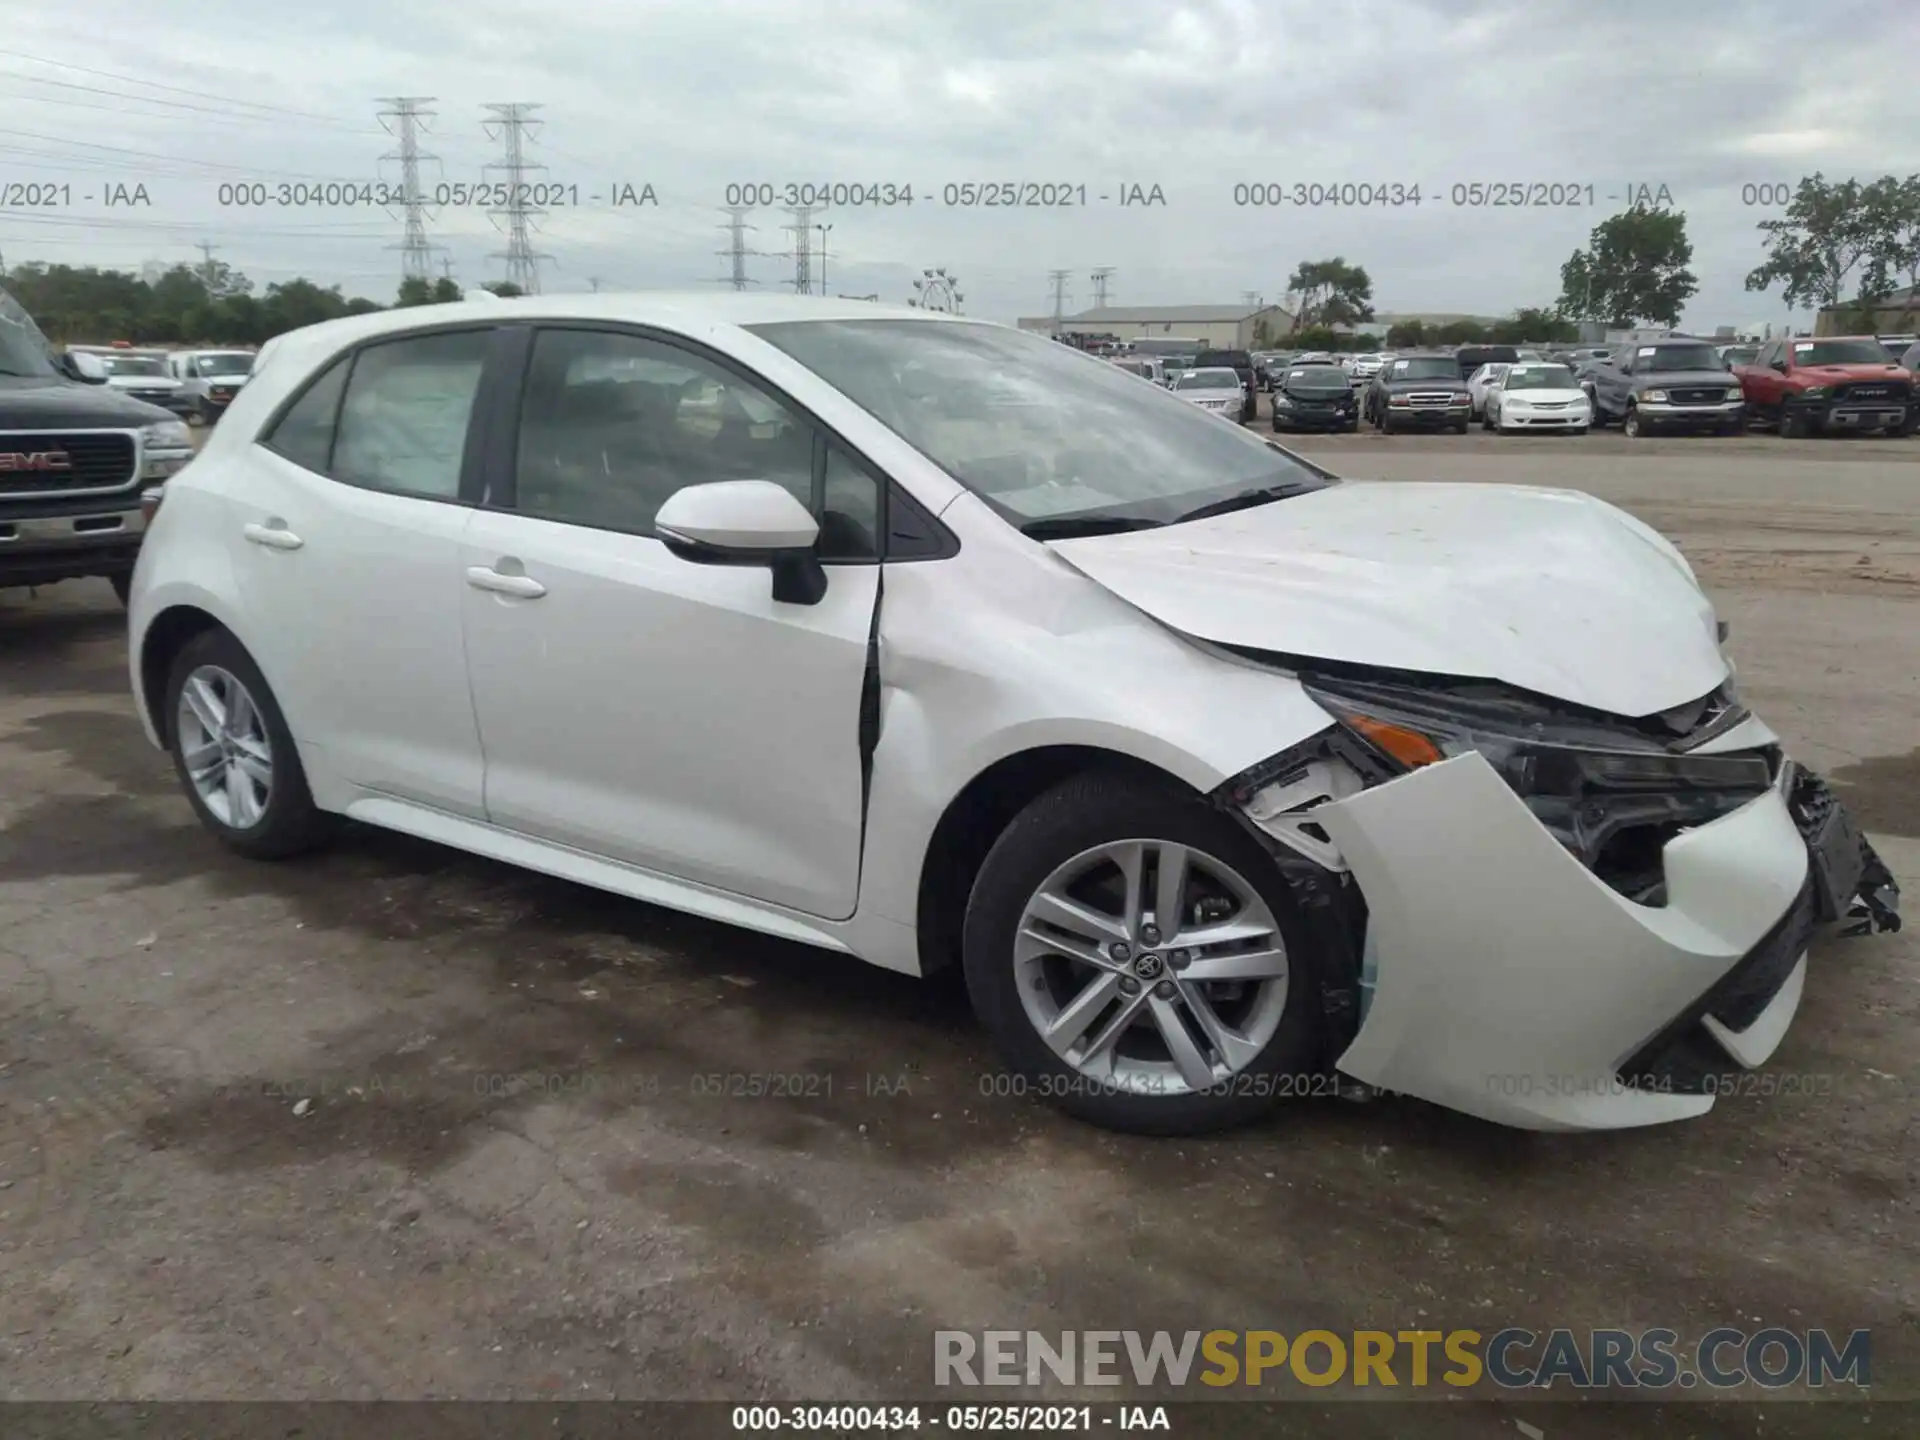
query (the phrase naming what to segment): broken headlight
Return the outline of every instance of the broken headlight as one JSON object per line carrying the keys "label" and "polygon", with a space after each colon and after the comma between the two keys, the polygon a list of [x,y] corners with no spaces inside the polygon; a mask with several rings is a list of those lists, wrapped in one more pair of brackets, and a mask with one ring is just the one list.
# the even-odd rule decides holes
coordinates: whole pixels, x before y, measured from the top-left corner
{"label": "broken headlight", "polygon": [[1641,732],[1587,718],[1556,723],[1520,704],[1489,696],[1437,696],[1413,689],[1358,683],[1331,688],[1317,681],[1304,681],[1309,694],[1351,732],[1404,771],[1472,752],[1480,753],[1520,797],[1545,796],[1573,799],[1596,792],[1658,794],[1703,790],[1760,793],[1770,785],[1774,767],[1764,754],[1680,755]]}

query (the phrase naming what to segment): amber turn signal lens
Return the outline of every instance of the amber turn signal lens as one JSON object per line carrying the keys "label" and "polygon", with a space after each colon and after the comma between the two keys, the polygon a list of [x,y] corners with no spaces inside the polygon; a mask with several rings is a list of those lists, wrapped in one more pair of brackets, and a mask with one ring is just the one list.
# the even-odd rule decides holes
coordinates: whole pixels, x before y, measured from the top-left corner
{"label": "amber turn signal lens", "polygon": [[1350,726],[1381,750],[1410,768],[1438,762],[1446,758],[1428,737],[1408,728],[1364,715],[1350,715],[1347,720]]}

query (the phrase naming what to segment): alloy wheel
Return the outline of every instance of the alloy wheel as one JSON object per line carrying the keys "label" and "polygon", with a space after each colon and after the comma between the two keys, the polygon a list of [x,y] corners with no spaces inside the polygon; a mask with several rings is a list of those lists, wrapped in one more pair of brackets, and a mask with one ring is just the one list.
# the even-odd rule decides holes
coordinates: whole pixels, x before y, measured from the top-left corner
{"label": "alloy wheel", "polygon": [[1125,1092],[1157,1096],[1191,1094],[1225,1083],[1256,1060],[1271,1041],[1286,1009],[1289,963],[1278,921],[1252,885],[1229,865],[1200,849],[1160,840],[1130,838],[1082,851],[1053,872],[1030,897],[1020,920],[1013,959],[1021,1001],[1037,1034],[1062,1061],[1089,1079]]}
{"label": "alloy wheel", "polygon": [[220,823],[237,830],[247,830],[260,822],[273,795],[273,755],[265,718],[243,683],[231,671],[208,663],[191,671],[181,689],[176,719],[177,744],[184,769],[203,805]]}

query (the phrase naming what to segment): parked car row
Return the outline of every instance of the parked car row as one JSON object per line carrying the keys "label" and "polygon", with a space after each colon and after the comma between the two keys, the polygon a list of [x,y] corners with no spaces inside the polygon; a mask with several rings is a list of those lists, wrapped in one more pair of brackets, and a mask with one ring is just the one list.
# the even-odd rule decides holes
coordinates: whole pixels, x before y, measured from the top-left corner
{"label": "parked car row", "polygon": [[250,376],[256,357],[254,351],[236,348],[165,349],[124,346],[73,345],[65,348],[63,366],[74,378],[95,379],[72,368],[84,355],[104,372],[104,384],[140,400],[163,407],[194,425],[215,425]]}

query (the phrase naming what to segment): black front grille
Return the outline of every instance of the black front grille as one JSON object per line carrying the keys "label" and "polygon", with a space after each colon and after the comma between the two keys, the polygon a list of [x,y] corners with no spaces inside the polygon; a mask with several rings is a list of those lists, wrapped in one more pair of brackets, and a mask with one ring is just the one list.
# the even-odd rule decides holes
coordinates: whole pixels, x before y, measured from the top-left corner
{"label": "black front grille", "polygon": [[132,485],[136,479],[136,449],[133,434],[121,432],[77,434],[54,432],[0,433],[0,496],[41,493],[114,489]]}
{"label": "black front grille", "polygon": [[1695,388],[1673,389],[1669,391],[1671,401],[1676,404],[1699,405],[1720,403],[1726,400],[1729,387],[1717,387],[1713,388]]}

